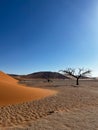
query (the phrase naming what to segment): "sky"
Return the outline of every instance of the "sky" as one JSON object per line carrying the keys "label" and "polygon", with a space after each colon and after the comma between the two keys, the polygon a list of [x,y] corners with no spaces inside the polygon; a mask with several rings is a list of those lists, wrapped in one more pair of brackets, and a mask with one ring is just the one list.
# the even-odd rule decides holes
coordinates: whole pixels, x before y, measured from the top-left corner
{"label": "sky", "polygon": [[0,3],[0,70],[1,70],[7,73],[20,74],[27,74],[39,71],[56,71],[63,70],[70,67],[75,68],[83,68],[92,69],[92,76],[98,76],[98,55],[97,57],[98,51],[98,0],[2,0]]}

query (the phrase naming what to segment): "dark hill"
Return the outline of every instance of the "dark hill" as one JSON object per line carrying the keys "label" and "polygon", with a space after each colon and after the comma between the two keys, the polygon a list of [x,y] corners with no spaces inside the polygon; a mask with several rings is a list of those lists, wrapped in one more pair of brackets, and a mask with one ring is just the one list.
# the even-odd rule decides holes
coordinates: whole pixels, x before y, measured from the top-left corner
{"label": "dark hill", "polygon": [[35,72],[37,73],[32,73],[21,77],[27,78],[30,79],[36,78],[35,79],[41,78],[44,79],[46,78],[47,80],[47,78],[54,79],[67,79],[65,78],[69,79],[68,78],[61,74],[56,72]]}
{"label": "dark hill", "polygon": [[20,75],[10,74],[8,74],[14,78],[19,79],[70,79],[68,77],[56,72],[52,72],[44,71],[46,72],[42,71],[44,72],[37,72],[25,75]]}

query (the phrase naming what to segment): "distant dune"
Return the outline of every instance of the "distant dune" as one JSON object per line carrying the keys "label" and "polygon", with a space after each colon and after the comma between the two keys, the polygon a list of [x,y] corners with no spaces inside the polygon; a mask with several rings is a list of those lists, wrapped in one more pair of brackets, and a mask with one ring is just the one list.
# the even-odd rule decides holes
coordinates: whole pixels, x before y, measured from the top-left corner
{"label": "distant dune", "polygon": [[3,106],[7,105],[20,103],[32,100],[36,100],[56,93],[55,91],[41,89],[39,88],[31,88],[21,85],[19,85],[17,80],[0,71],[0,106],[5,105]]}
{"label": "distant dune", "polygon": [[28,79],[69,79],[69,77],[63,75],[57,72],[43,71],[41,72],[37,72],[25,75],[20,75],[10,74],[8,74],[14,78],[19,79],[17,80]]}

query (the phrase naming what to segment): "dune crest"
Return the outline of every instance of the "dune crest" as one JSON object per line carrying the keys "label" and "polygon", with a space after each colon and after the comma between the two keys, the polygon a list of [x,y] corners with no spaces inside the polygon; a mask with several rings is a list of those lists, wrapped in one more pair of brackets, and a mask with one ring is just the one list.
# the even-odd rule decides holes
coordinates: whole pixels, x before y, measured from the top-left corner
{"label": "dune crest", "polygon": [[19,81],[15,79],[1,71],[0,72],[0,81],[2,81],[10,83],[17,83]]}
{"label": "dune crest", "polygon": [[46,97],[47,96],[49,96],[56,93],[55,91],[43,89],[38,88],[34,88],[26,87],[22,85],[19,85],[17,80],[14,79],[3,72],[0,71],[0,106],[2,106],[14,104],[20,103],[32,100],[35,100]]}

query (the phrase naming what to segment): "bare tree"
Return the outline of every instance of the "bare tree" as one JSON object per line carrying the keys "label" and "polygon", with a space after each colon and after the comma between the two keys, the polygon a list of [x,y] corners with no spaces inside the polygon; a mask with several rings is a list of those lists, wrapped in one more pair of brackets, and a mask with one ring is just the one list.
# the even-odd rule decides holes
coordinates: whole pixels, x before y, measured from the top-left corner
{"label": "bare tree", "polygon": [[78,70],[70,68],[65,69],[67,70],[61,70],[59,71],[63,72],[64,75],[69,75],[75,78],[76,80],[76,85],[79,85],[79,80],[81,77],[85,77],[89,76],[90,73],[91,75],[91,70],[87,69],[89,70],[85,70],[84,68],[79,68]]}

